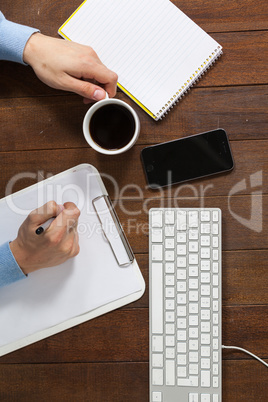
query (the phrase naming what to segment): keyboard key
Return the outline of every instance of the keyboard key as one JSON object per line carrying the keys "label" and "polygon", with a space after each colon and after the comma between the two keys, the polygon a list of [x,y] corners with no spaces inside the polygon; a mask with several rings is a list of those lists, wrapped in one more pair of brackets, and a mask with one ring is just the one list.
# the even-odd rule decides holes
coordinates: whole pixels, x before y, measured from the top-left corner
{"label": "keyboard key", "polygon": [[165,260],[168,261],[174,261],[175,257],[175,254],[173,250],[166,250],[165,253]]}
{"label": "keyboard key", "polygon": [[219,271],[219,266],[218,262],[213,262],[213,268],[212,269],[213,273],[218,273]]}
{"label": "keyboard key", "polygon": [[173,238],[168,238],[166,239],[165,240],[165,248],[168,249],[174,249],[175,242]]}
{"label": "keyboard key", "polygon": [[201,246],[210,246],[210,236],[206,235],[202,235],[201,238],[201,243],[200,241]]}
{"label": "keyboard key", "polygon": [[218,376],[214,377],[213,378],[213,386],[214,388],[218,388],[219,385]]}
{"label": "keyboard key", "polygon": [[186,233],[184,232],[178,232],[177,235],[177,243],[186,243]]}
{"label": "keyboard key", "polygon": [[197,277],[198,275],[198,267],[196,266],[190,266],[189,269],[189,276],[192,277]]}
{"label": "keyboard key", "polygon": [[198,289],[198,279],[189,279],[189,289]]}
{"label": "keyboard key", "polygon": [[199,298],[198,291],[191,291],[193,290],[189,291],[189,299],[190,303],[192,301],[198,301],[198,296]]}
{"label": "keyboard key", "polygon": [[201,234],[210,234],[211,232],[211,227],[210,223],[202,223],[201,226]]}
{"label": "keyboard key", "polygon": [[180,210],[177,213],[177,230],[180,231],[185,231],[187,227],[187,222],[186,211]]}
{"label": "keyboard key", "polygon": [[189,252],[198,252],[199,248],[199,245],[197,241],[189,241]]}
{"label": "keyboard key", "polygon": [[192,314],[197,314],[198,312],[198,303],[189,303],[189,313]]}
{"label": "keyboard key", "polygon": [[163,378],[164,376],[163,369],[154,369],[156,368],[152,369],[152,381],[153,385],[163,385]]}
{"label": "keyboard key", "polygon": [[162,399],[162,392],[161,392],[156,391],[152,392],[152,402],[163,402]]}
{"label": "keyboard key", "polygon": [[177,364],[179,365],[183,365],[185,366],[187,361],[186,356],[187,355],[180,355],[180,353],[177,357]]}
{"label": "keyboard key", "polygon": [[163,259],[163,249],[162,245],[153,244],[152,247],[152,260],[155,261],[162,261]]}
{"label": "keyboard key", "polygon": [[164,232],[166,237],[174,237],[175,233],[175,229],[174,226],[166,226],[165,228],[165,232]]}
{"label": "keyboard key", "polygon": [[201,258],[204,259],[210,259],[210,248],[208,247],[202,247],[201,250]]}
{"label": "keyboard key", "polygon": [[218,375],[219,371],[219,365],[217,364],[213,364],[213,375]]}
{"label": "keyboard key", "polygon": [[174,386],[175,384],[175,361],[173,360],[167,360],[166,363],[166,371],[165,369],[166,375],[166,385]]}
{"label": "keyboard key", "polygon": [[179,267],[183,268],[182,267],[186,268],[186,257],[178,257],[177,260],[177,265],[178,269]]}
{"label": "keyboard key", "polygon": [[180,341],[185,341],[186,339],[186,331],[184,330],[178,330],[177,333],[177,339]]}
{"label": "keyboard key", "polygon": [[210,260],[201,260],[201,271],[210,271],[210,267],[211,265]]}
{"label": "keyboard key", "polygon": [[189,364],[189,375],[198,375],[198,364]]}
{"label": "keyboard key", "polygon": [[208,358],[202,358],[201,361],[201,369],[210,369],[210,359]]}
{"label": "keyboard key", "polygon": [[186,306],[178,306],[177,309],[177,316],[180,317],[185,317],[186,315]]}
{"label": "keyboard key", "polygon": [[186,255],[186,245],[182,244],[178,244],[177,247],[177,255]]}
{"label": "keyboard key", "polygon": [[166,358],[169,359],[174,359],[175,357],[175,348],[171,348],[170,347],[166,348]]}
{"label": "keyboard key", "polygon": [[210,387],[210,371],[206,370],[201,370],[201,387]]}
{"label": "keyboard key", "polygon": [[186,371],[186,367],[182,367],[178,366],[177,369],[177,376],[180,377],[186,377],[187,372]]}
{"label": "keyboard key", "polygon": [[173,299],[167,299],[165,303],[166,310],[174,310],[175,308],[175,303]]}
{"label": "keyboard key", "polygon": [[158,335],[156,336],[152,336],[152,348],[153,352],[163,352],[163,336],[158,336]]}
{"label": "keyboard key", "polygon": [[213,363],[218,363],[219,361],[219,353],[215,351],[213,353]]}
{"label": "keyboard key", "polygon": [[173,275],[166,275],[165,280],[165,285],[168,286],[174,286],[175,282],[174,277]]}
{"label": "keyboard key", "polygon": [[186,282],[178,281],[177,284],[177,291],[180,292],[185,292],[186,290]]}
{"label": "keyboard key", "polygon": [[201,275],[201,283],[210,283],[210,278],[211,280],[210,273],[208,272],[202,272]]}
{"label": "keyboard key", "polygon": [[177,297],[177,304],[186,304],[186,294],[178,294]]}
{"label": "keyboard key", "polygon": [[169,211],[165,211],[165,224],[169,225],[172,224],[174,225],[175,221],[175,212],[172,210],[167,210]]}
{"label": "keyboard key", "polygon": [[190,227],[189,234],[189,240],[198,240],[199,236],[199,234],[198,229],[191,229]]}
{"label": "keyboard key", "polygon": [[151,308],[152,332],[158,334],[163,333],[163,268],[162,263],[152,263],[152,270],[151,268],[152,276],[152,298],[153,302]]}
{"label": "keyboard key", "polygon": [[201,401],[199,402],[211,402],[210,395],[211,394],[201,394]]}
{"label": "keyboard key", "polygon": [[188,378],[178,378],[177,382],[178,386],[196,387],[198,387],[198,376],[191,376]]}
{"label": "keyboard key", "polygon": [[218,235],[219,233],[219,225],[217,223],[213,223],[212,226],[212,234],[214,235]]}
{"label": "keyboard key", "polygon": [[210,221],[210,211],[206,210],[204,210],[200,212],[200,220],[202,221],[206,221],[206,222]]}
{"label": "keyboard key", "polygon": [[175,319],[175,315],[174,312],[170,311],[169,311],[165,313],[165,318],[166,322],[169,322],[173,323]]}
{"label": "keyboard key", "polygon": [[189,253],[189,264],[196,265],[194,264],[198,264],[198,255],[196,254]]}
{"label": "keyboard key", "polygon": [[165,346],[168,347],[174,347],[175,345],[175,337],[171,335],[167,335],[165,338]]}
{"label": "keyboard key", "polygon": [[213,247],[218,248],[219,246],[219,240],[217,236],[213,236],[212,241],[212,245]]}
{"label": "keyboard key", "polygon": [[165,294],[166,298],[174,298],[175,292],[174,287],[167,287],[165,290]]}
{"label": "keyboard key", "polygon": [[218,261],[219,257],[219,254],[218,249],[213,249],[212,253],[213,261]]}
{"label": "keyboard key", "polygon": [[199,321],[198,319],[198,315],[189,315],[189,326],[197,326]]}
{"label": "keyboard key", "polygon": [[177,279],[184,280],[186,280],[186,270],[184,269],[178,269],[177,272]]}
{"label": "keyboard key", "polygon": [[162,230],[157,228],[153,228],[152,231],[152,242],[155,243],[161,243],[163,240],[163,232]]}
{"label": "keyboard key", "polygon": [[201,349],[201,356],[204,357],[210,357],[210,347],[208,346],[202,346]]}
{"label": "keyboard key", "polygon": [[175,325],[172,323],[167,323],[165,326],[166,334],[169,334],[174,335],[175,333]]}
{"label": "keyboard key", "polygon": [[210,296],[210,285],[201,285],[201,296]]}
{"label": "keyboard key", "polygon": [[188,402],[199,402],[198,396],[200,395],[197,393],[189,393],[189,397]]}
{"label": "keyboard key", "polygon": [[162,227],[163,220],[162,215],[162,211],[152,211],[152,227],[155,228],[155,227],[157,228]]}
{"label": "keyboard key", "polygon": [[152,356],[152,366],[155,367],[163,367],[163,354],[159,354],[153,353]]}
{"label": "keyboard key", "polygon": [[192,329],[190,326],[189,331],[189,338],[198,338],[198,329],[193,327]]}
{"label": "keyboard key", "polygon": [[189,211],[189,228],[194,228],[198,227],[198,211]]}
{"label": "keyboard key", "polygon": [[178,319],[177,320],[177,327],[180,329],[185,329],[186,327],[186,318],[180,318]]}
{"label": "keyboard key", "polygon": [[201,308],[210,308],[210,298],[208,297],[201,297]]}
{"label": "keyboard key", "polygon": [[165,265],[165,272],[168,273],[174,274],[175,270],[175,266],[174,262],[166,262]]}
{"label": "keyboard key", "polygon": [[186,353],[186,343],[184,342],[178,342],[177,345],[177,352],[180,353]]}
{"label": "keyboard key", "polygon": [[219,221],[219,212],[216,210],[215,209],[212,213],[212,218],[213,222],[215,222]]}

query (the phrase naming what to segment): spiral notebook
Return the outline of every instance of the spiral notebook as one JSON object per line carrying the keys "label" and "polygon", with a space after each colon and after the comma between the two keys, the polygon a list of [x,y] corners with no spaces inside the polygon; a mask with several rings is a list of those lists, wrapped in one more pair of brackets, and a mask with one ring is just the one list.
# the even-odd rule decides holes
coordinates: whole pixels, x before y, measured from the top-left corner
{"label": "spiral notebook", "polygon": [[212,64],[222,54],[222,47],[203,30],[171,2],[166,0],[86,0],[80,6],[60,28],[58,33],[66,39],[90,46],[96,51],[101,61],[110,69],[118,74],[118,86],[155,120],[161,119]]}

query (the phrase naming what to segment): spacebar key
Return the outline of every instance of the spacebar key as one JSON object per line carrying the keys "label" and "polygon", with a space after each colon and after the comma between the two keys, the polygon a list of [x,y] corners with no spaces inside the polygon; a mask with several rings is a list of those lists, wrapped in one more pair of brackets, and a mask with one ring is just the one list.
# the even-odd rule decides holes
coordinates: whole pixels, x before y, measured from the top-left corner
{"label": "spacebar key", "polygon": [[163,332],[163,263],[152,263],[152,268],[151,273],[152,277],[151,298],[152,296],[151,305],[152,332],[152,334],[162,334]]}

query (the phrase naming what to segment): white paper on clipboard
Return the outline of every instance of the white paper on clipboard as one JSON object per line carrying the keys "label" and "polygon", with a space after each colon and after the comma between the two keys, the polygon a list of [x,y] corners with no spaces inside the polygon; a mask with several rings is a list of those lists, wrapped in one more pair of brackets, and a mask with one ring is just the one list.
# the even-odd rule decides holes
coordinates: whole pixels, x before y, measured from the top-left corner
{"label": "white paper on clipboard", "polygon": [[[1,244],[16,237],[18,228],[30,211],[52,199],[61,204],[68,201],[74,202],[79,208],[81,212],[78,229],[79,235],[80,253],[74,258],[69,260],[61,266],[39,270],[31,274],[25,279],[0,289],[0,356],[49,336],[129,303],[141,297],[145,289],[145,284],[134,256],[132,262],[129,250],[122,252],[122,237],[120,232],[112,240],[112,245],[104,238],[102,225],[93,204],[93,200],[107,200],[108,195],[98,172],[92,165],[82,164],[59,174],[12,195],[0,200],[0,220],[5,230],[1,230],[0,239]],[[101,205],[97,205],[105,211],[105,204]],[[115,252],[119,260],[119,264],[115,256]]]}

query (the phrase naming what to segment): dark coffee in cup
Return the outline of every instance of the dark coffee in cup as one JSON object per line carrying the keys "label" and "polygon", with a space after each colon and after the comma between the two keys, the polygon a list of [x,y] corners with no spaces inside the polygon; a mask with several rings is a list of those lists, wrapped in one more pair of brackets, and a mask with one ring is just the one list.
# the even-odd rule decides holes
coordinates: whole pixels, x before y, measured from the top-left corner
{"label": "dark coffee in cup", "polygon": [[125,147],[131,140],[135,133],[136,126],[134,118],[131,112],[126,107],[111,102],[111,104],[107,103],[95,111],[90,120],[89,125],[89,131],[94,142],[100,147],[107,150],[116,150]]}

